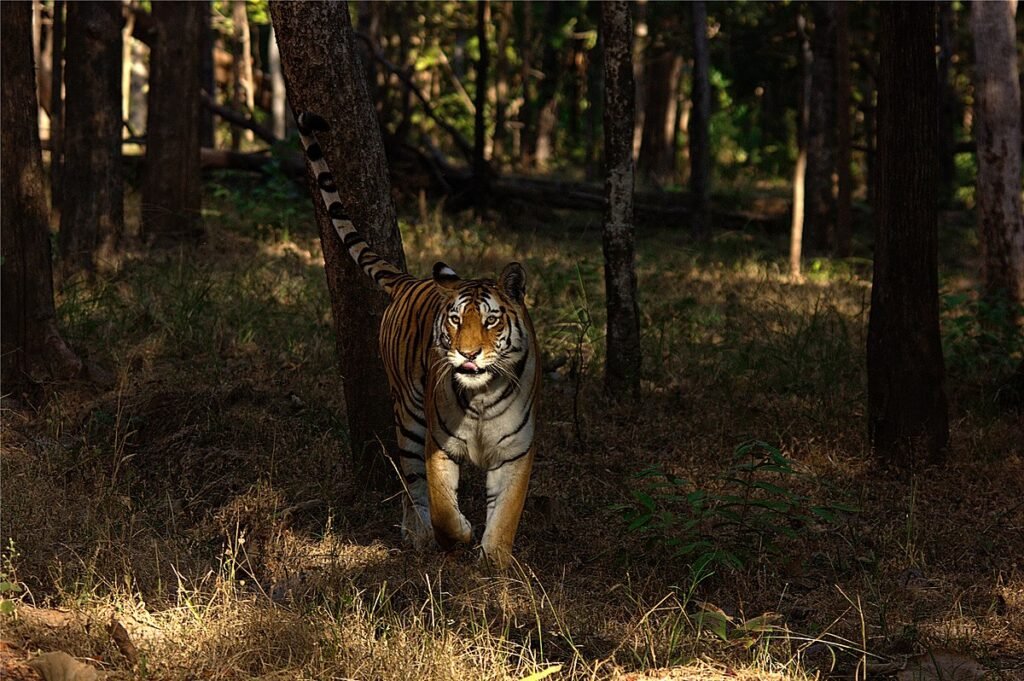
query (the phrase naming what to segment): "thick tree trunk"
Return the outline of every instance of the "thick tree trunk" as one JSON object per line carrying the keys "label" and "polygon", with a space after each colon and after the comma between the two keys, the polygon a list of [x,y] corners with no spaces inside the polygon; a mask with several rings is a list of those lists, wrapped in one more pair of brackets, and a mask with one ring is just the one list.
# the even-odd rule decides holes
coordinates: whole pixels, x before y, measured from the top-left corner
{"label": "thick tree trunk", "polygon": [[59,240],[63,281],[76,274],[116,268],[119,245],[124,223],[121,151],[122,105],[121,97],[122,65],[121,3],[117,1],[71,2],[68,7],[67,74],[67,121],[65,132],[67,147]]}
{"label": "thick tree trunk", "polygon": [[835,202],[833,196],[833,175],[836,165],[835,153],[836,143],[836,68],[835,3],[831,0],[816,0],[810,3],[814,25],[811,35],[811,48],[813,56],[811,96],[807,143],[807,157],[804,226],[804,243],[822,253],[831,253],[834,241]]}
{"label": "thick tree trunk", "polygon": [[631,43],[633,38],[629,3],[622,0],[610,0],[601,4],[601,30],[604,43],[605,104],[604,120],[607,210],[604,218],[603,239],[607,317],[607,346],[605,388],[608,394],[619,399],[639,394],[641,358],[636,276],[634,266],[634,235],[633,212],[634,175],[632,147],[635,110]]}
{"label": "thick tree trunk", "polygon": [[[332,125],[331,132],[321,134],[320,143],[334,175],[346,210],[374,250],[397,266],[406,267],[391,194],[382,139],[357,52],[346,4],[335,2],[272,2],[270,6],[292,109],[315,111]],[[379,489],[395,487],[387,482],[393,469],[379,453],[395,451],[391,401],[377,343],[377,333],[387,298],[350,258],[340,243],[318,193],[314,178],[308,178],[319,227],[332,306],[356,475],[361,482]]]}
{"label": "thick tree trunk", "polygon": [[899,3],[881,5],[878,133],[877,204],[875,210],[875,256],[867,348],[869,434],[872,447],[880,458],[901,468],[913,467],[918,453],[925,452],[934,459],[944,451],[949,436],[943,360],[939,331],[937,257],[937,82],[934,46],[935,3]]}
{"label": "thick tree trunk", "polygon": [[490,22],[490,6],[488,0],[478,0],[476,7],[476,26],[480,57],[475,66],[475,89],[474,142],[473,167],[475,204],[478,217],[486,213],[489,170],[485,152],[487,139],[486,120],[488,78],[490,58],[490,49],[487,34],[487,28]]}
{"label": "thick tree trunk", "polygon": [[710,121],[710,111],[709,54],[707,38],[707,26],[706,3],[702,0],[692,2],[692,25],[694,44],[694,59],[692,85],[692,109],[689,116],[688,139],[690,166],[689,184],[693,203],[693,231],[700,238],[708,238],[711,227],[710,191],[710,174],[711,158],[709,125]]}
{"label": "thick tree trunk", "polygon": [[851,98],[850,63],[848,5],[844,2],[837,2],[835,8],[836,30],[836,79],[837,91],[836,104],[837,150],[836,158],[837,170],[837,188],[835,234],[835,245],[836,255],[840,257],[848,257],[851,253],[852,228],[851,143],[851,118],[850,114]]}
{"label": "thick tree trunk", "polygon": [[683,64],[682,54],[669,49],[664,49],[648,59],[645,80],[645,97],[646,107],[642,136],[637,163],[637,173],[645,181],[657,187],[664,187],[673,181],[675,173],[675,138],[676,108],[678,101],[678,90]]}
{"label": "thick tree trunk", "polygon": [[0,250],[2,257],[0,276],[0,374],[5,393],[17,392],[31,383],[30,370],[41,359],[56,377],[72,377],[81,371],[82,363],[65,344],[57,329],[53,293],[48,211],[40,147],[32,40],[32,5],[24,2],[0,3],[0,69],[3,73],[0,103],[0,138],[4,152],[0,173]]}
{"label": "thick tree trunk", "polygon": [[971,4],[971,20],[976,55],[975,76],[975,133],[978,161],[977,194],[979,240],[982,248],[985,295],[994,303],[1005,302],[1018,306],[1024,304],[1024,222],[1021,199],[1021,97],[1014,23],[1015,2],[977,2]]}
{"label": "thick tree trunk", "polygon": [[206,10],[206,4],[170,0],[154,3],[152,13],[156,34],[150,57],[150,84],[148,101],[146,161],[142,181],[142,233],[148,240],[173,243],[185,239],[198,241],[203,233],[200,210],[201,204],[199,125],[200,97],[200,34],[203,24],[201,13]]}
{"label": "thick tree trunk", "polygon": [[50,218],[59,223],[62,188],[64,122],[63,108],[65,7],[65,0],[55,0],[53,11],[53,22],[51,40],[52,45],[51,52],[52,69],[50,103],[50,160],[51,208],[55,213]]}

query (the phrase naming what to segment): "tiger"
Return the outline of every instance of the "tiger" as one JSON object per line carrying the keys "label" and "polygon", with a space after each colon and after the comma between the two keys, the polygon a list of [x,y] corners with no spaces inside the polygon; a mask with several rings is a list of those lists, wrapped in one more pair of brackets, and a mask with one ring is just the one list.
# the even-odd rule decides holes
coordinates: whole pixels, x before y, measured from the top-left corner
{"label": "tiger", "polygon": [[407,274],[372,250],[344,211],[337,188],[315,133],[329,130],[327,122],[315,113],[303,112],[296,115],[302,145],[336,233],[354,261],[390,298],[381,321],[379,344],[392,397],[399,467],[407,492],[403,498],[402,537],[420,551],[436,544],[444,550],[473,542],[473,528],[460,510],[457,497],[461,464],[468,461],[486,471],[486,519],[481,541],[482,558],[501,569],[508,566],[512,558],[512,547],[523,510],[536,451],[534,436],[542,370],[537,338],[525,302],[527,273],[516,261],[505,266],[496,279],[461,279],[450,266],[437,261],[429,278],[420,279]]}

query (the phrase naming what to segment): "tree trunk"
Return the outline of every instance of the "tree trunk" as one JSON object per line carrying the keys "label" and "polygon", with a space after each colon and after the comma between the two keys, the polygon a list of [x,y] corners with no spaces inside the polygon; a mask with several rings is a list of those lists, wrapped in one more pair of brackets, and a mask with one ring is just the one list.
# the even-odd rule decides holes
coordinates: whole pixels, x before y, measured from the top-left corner
{"label": "tree trunk", "polygon": [[205,4],[185,1],[162,1],[153,4],[152,13],[156,34],[150,57],[150,84],[148,100],[146,161],[142,181],[142,234],[151,241],[174,243],[184,239],[197,241],[202,237],[199,128],[200,64],[199,48]]}
{"label": "tree trunk", "polygon": [[649,43],[648,6],[648,0],[636,0],[631,7],[631,12],[635,13],[634,36],[631,51],[635,93],[634,100],[635,119],[632,140],[632,154],[635,159],[639,154],[642,141],[644,123],[646,115],[646,89],[644,85],[646,78],[647,47]]}
{"label": "tree trunk", "polygon": [[848,5],[844,2],[837,2],[835,8],[836,30],[836,78],[837,94],[836,101],[837,149],[837,188],[835,234],[836,256],[848,258],[851,253],[852,228],[851,143],[851,118],[850,113],[851,95]]}
{"label": "tree trunk", "polygon": [[0,139],[4,152],[0,181],[0,251],[2,258],[0,277],[0,376],[6,393],[17,392],[32,383],[29,370],[41,359],[56,377],[72,377],[81,371],[82,363],[65,344],[57,329],[53,295],[49,224],[38,125],[38,112],[32,42],[32,5],[24,2],[0,3],[0,69],[3,73],[0,107]]}
{"label": "tree trunk", "polygon": [[637,158],[637,172],[643,180],[657,187],[664,187],[673,181],[675,173],[675,130],[678,90],[684,59],[677,51],[665,48],[648,59],[645,77],[645,115],[639,154]]}
{"label": "tree trunk", "polygon": [[952,81],[952,65],[955,52],[955,36],[953,4],[951,0],[941,0],[938,4],[938,29],[937,33],[938,53],[939,107],[938,111],[939,157],[939,187],[941,200],[945,203],[949,203],[955,198],[956,182],[955,152],[956,137],[955,120],[957,104],[955,91]]}
{"label": "tree trunk", "polygon": [[[234,89],[233,101],[236,111],[243,112],[250,116],[254,114],[255,100],[251,45],[251,40],[246,7],[246,0],[232,0],[232,18],[234,42],[234,59],[233,63]],[[252,132],[247,130],[241,131],[237,128],[232,128],[232,149],[237,151],[240,147],[241,135],[250,143],[254,140]]]}
{"label": "tree trunk", "polygon": [[543,75],[540,83],[535,142],[533,153],[534,166],[539,170],[546,170],[554,151],[554,134],[557,122],[559,94],[558,89],[561,78],[561,64],[560,55],[553,42],[554,35],[561,29],[563,4],[557,1],[549,1],[547,9],[545,23],[545,44],[542,63]]}
{"label": "tree trunk", "polygon": [[945,450],[949,436],[943,360],[939,331],[937,257],[937,116],[937,76],[934,51],[935,3],[899,3],[880,5],[881,14],[878,101],[878,160],[875,214],[875,258],[867,347],[869,438],[877,456],[903,469],[913,467],[918,452],[924,451],[934,460]]}
{"label": "tree trunk", "polygon": [[485,152],[487,138],[486,129],[486,121],[488,74],[490,60],[489,53],[490,49],[487,34],[487,28],[490,22],[490,11],[489,0],[478,0],[476,7],[476,25],[480,56],[475,66],[475,89],[474,142],[473,167],[475,204],[477,215],[482,217],[486,211],[488,178],[489,170]]}
{"label": "tree trunk", "polygon": [[1014,24],[1015,2],[977,2],[971,4],[971,21],[975,47],[975,132],[978,165],[977,182],[978,228],[982,251],[985,295],[992,303],[1007,303],[1018,308],[1024,303],[1024,222],[1021,199],[1021,97]]}
{"label": "tree trunk", "polygon": [[604,217],[603,238],[607,316],[607,342],[605,388],[607,393],[617,398],[625,398],[639,394],[641,358],[636,276],[634,268],[634,241],[633,206],[634,176],[632,147],[635,110],[633,72],[631,45],[633,36],[629,3],[623,0],[610,0],[601,4],[601,30],[604,43],[605,104],[604,120],[607,210]]}
{"label": "tree trunk", "polygon": [[121,96],[122,66],[121,3],[117,1],[72,2],[68,7],[67,71],[66,178],[63,193],[59,240],[63,281],[77,273],[91,274],[97,270],[114,270],[124,223],[121,151],[122,105]]}
{"label": "tree trunk", "polygon": [[51,40],[52,45],[51,52],[52,70],[50,104],[50,161],[51,207],[56,214],[50,217],[59,223],[62,188],[64,121],[63,109],[64,61],[65,0],[55,0],[53,11],[53,22]]}
{"label": "tree trunk", "polygon": [[499,5],[496,41],[494,129],[491,161],[495,168],[500,169],[507,151],[507,132],[506,128],[509,92],[509,62],[507,54],[509,37],[513,18],[513,10],[512,3],[508,0],[504,0]]}
{"label": "tree trunk", "polygon": [[[215,102],[217,98],[217,88],[214,64],[214,47],[215,43],[214,30],[212,26],[212,3],[207,0],[203,0],[200,57],[200,77],[201,87]],[[213,149],[216,145],[216,130],[213,112],[206,108],[200,110],[200,146]]]}
{"label": "tree trunk", "polygon": [[[374,250],[403,270],[405,261],[391,194],[382,139],[358,57],[346,4],[335,2],[272,2],[270,6],[291,106],[297,111],[306,110],[318,113],[333,126],[329,133],[321,133],[320,142],[337,182],[346,211]],[[378,329],[387,298],[351,259],[340,243],[311,176],[309,181],[319,227],[332,306],[357,480],[376,489],[394,488],[389,482],[392,470],[379,453],[396,451],[391,401],[377,343]]]}
{"label": "tree trunk", "polygon": [[794,170],[789,267],[791,277],[801,278],[804,228],[805,222],[807,154],[807,141],[812,81],[811,74],[813,59],[809,39],[806,32],[806,20],[802,14],[797,14],[797,22],[801,43],[802,81],[798,108],[797,147],[798,153]]}
{"label": "tree trunk", "polygon": [[286,109],[287,103],[284,78],[281,70],[280,55],[273,26],[271,26],[268,47],[268,69],[271,81],[272,93],[272,104],[271,108],[272,118],[272,129],[275,137],[280,140],[285,139],[287,134],[287,113]]}
{"label": "tree trunk", "polygon": [[835,202],[833,196],[833,175],[836,165],[835,153],[836,143],[836,68],[835,3],[831,0],[816,0],[810,3],[814,25],[811,35],[811,49],[812,53],[810,117],[808,125],[804,231],[804,242],[822,254],[831,252],[834,241]]}
{"label": "tree trunk", "polygon": [[709,131],[710,111],[709,54],[707,38],[707,26],[706,3],[702,0],[692,2],[692,26],[694,42],[694,58],[692,84],[692,109],[689,116],[688,139],[690,166],[689,184],[693,203],[693,231],[700,238],[708,238],[711,227],[710,191],[710,135]]}
{"label": "tree trunk", "polygon": [[516,134],[513,141],[514,146],[518,146],[518,157],[520,169],[524,171],[529,170],[532,165],[532,141],[535,115],[534,106],[536,98],[536,86],[532,76],[533,62],[533,2],[518,3],[523,15],[521,37],[521,70],[520,77],[523,101],[518,116],[519,125],[516,129]]}

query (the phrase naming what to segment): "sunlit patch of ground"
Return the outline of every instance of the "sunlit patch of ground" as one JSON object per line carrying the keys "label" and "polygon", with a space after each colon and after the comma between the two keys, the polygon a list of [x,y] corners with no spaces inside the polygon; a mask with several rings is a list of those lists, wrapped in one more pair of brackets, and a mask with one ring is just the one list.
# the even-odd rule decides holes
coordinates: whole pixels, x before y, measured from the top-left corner
{"label": "sunlit patch of ground", "polygon": [[[264,187],[237,180],[210,188],[206,221],[210,241],[197,251],[133,254],[120,273],[61,295],[61,318],[74,345],[114,371],[114,386],[54,384],[40,409],[4,398],[1,579],[22,589],[1,594],[16,612],[2,616],[2,636],[18,659],[60,649],[117,678],[194,679],[780,679],[895,675],[933,651],[982,666],[993,678],[1016,679],[1024,672],[1024,464],[1022,419],[995,406],[997,378],[1021,358],[992,352],[953,300],[944,309],[953,436],[948,462],[902,479],[878,469],[866,454],[863,357],[870,274],[859,261],[819,263],[802,284],[787,279],[778,235],[721,233],[709,247],[692,243],[682,227],[642,228],[637,253],[644,332],[644,398],[637,404],[613,405],[600,395],[604,312],[598,219],[514,208],[509,219],[483,225],[430,212],[428,223],[404,225],[411,270],[424,273],[440,258],[466,276],[496,274],[507,260],[520,260],[528,269],[531,304],[550,372],[544,385],[538,458],[512,571],[494,576],[478,565],[474,551],[414,554],[398,540],[399,498],[365,492],[353,484],[320,248],[300,190],[282,186],[260,199]],[[736,446],[753,439],[767,442],[789,461],[793,472],[763,477],[806,506],[853,509],[811,523],[780,515],[792,535],[736,547],[722,516],[708,515],[696,529],[684,530],[686,507],[659,496],[664,523],[631,528],[626,512],[676,476],[681,494],[729,495]],[[702,570],[670,548],[698,536],[747,553],[739,568],[718,562]],[[475,524],[484,517],[480,475],[467,470],[463,508]],[[960,291],[974,271],[946,263],[944,275]],[[135,659],[110,631],[114,620],[137,649]],[[769,499],[761,487],[740,505]]]}

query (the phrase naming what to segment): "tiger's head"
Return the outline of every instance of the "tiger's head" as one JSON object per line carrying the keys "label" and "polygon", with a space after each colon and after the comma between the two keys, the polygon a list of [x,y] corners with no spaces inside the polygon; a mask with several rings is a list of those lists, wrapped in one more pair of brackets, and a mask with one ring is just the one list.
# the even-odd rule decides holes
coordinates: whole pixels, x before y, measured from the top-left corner
{"label": "tiger's head", "polygon": [[434,343],[442,359],[449,364],[457,384],[465,389],[481,389],[498,376],[517,382],[521,374],[523,360],[528,355],[530,342],[528,325],[525,321],[525,271],[519,263],[511,263],[502,270],[498,280],[461,280],[450,267],[438,261],[433,270],[435,282],[449,289],[452,295],[447,305],[443,306],[434,324]]}

